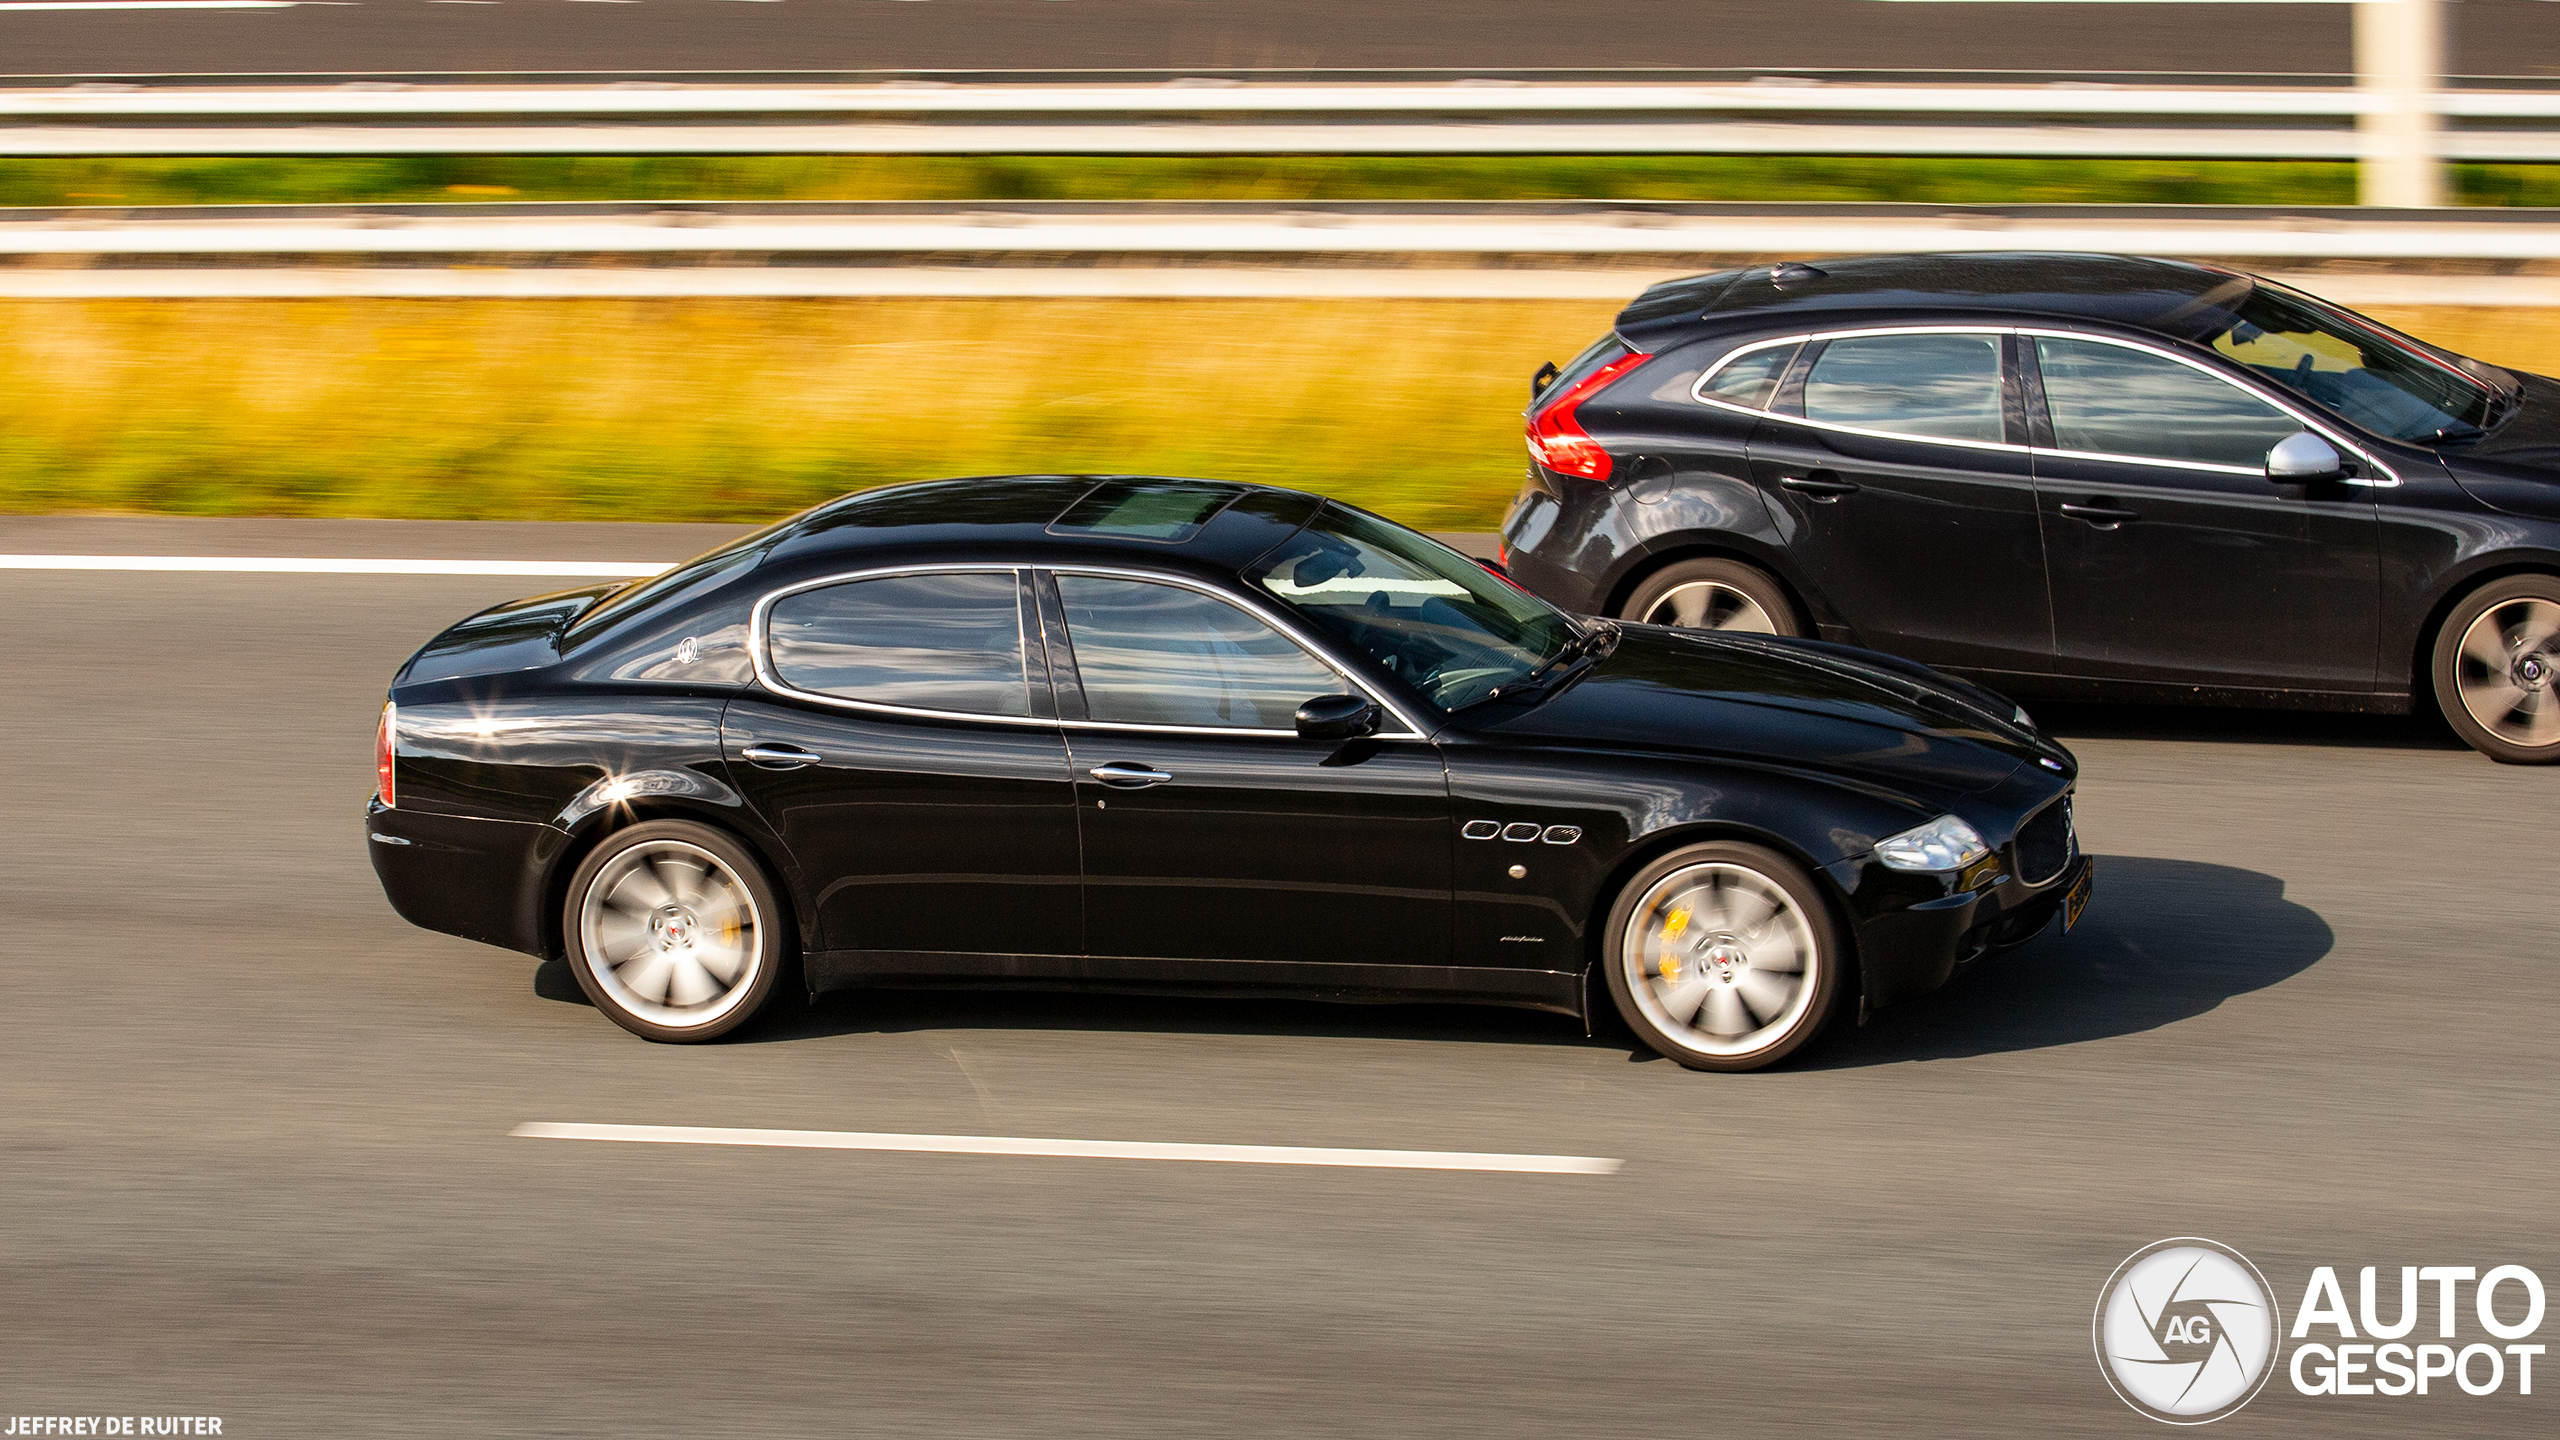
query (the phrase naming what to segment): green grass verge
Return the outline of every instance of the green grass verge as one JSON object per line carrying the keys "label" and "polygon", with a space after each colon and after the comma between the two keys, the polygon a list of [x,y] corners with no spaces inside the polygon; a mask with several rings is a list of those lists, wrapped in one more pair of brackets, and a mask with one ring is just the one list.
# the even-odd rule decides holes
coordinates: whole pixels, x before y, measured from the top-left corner
{"label": "green grass verge", "polygon": [[[1610,199],[1963,203],[2111,203],[2352,204],[2355,170],[2351,163],[1827,157],[430,157],[46,159],[0,159],[0,206],[163,205],[214,203],[406,203],[467,200],[1111,200]],[[2464,165],[2453,168],[2461,204],[2560,206],[2560,165]]]}

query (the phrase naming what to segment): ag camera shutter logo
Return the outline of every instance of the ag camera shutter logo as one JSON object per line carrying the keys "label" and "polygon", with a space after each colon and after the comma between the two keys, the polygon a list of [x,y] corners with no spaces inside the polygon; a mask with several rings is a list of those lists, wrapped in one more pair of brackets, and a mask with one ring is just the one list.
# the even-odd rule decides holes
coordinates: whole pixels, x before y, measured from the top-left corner
{"label": "ag camera shutter logo", "polygon": [[2137,1411],[2166,1423],[2186,1425],[2209,1423],[2237,1411],[2253,1399],[2271,1374],[2281,1319],[2265,1277],[2239,1252],[2206,1239],[2184,1237],[2163,1240],[2136,1252],[2119,1266],[2102,1289],[2093,1321],[2093,1339],[2101,1369],[2120,1398]]}

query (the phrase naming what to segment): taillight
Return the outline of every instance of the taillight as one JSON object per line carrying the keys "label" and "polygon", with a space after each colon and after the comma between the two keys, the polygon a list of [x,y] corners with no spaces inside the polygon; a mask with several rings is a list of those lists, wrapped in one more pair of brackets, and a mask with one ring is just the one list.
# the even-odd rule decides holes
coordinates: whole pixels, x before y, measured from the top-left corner
{"label": "taillight", "polygon": [[395,756],[396,704],[387,701],[381,713],[376,748],[378,795],[384,807],[396,807]]}
{"label": "taillight", "polygon": [[1628,372],[1653,358],[1650,354],[1630,353],[1591,373],[1561,393],[1552,402],[1534,412],[1527,425],[1527,444],[1538,463],[1555,472],[1597,481],[1606,479],[1612,470],[1609,454],[1579,426],[1575,413],[1577,406]]}

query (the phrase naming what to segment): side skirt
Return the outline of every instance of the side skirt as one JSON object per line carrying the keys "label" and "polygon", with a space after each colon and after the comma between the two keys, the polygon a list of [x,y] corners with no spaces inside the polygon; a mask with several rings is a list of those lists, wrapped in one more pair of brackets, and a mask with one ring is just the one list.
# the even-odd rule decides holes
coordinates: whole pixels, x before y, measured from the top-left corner
{"label": "side skirt", "polygon": [[1291,962],[896,951],[816,951],[803,957],[804,972],[812,992],[862,988],[977,988],[1072,989],[1217,998],[1288,998],[1371,1004],[1450,1002],[1529,1008],[1585,1019],[1583,973],[1488,967],[1362,965],[1325,962]]}

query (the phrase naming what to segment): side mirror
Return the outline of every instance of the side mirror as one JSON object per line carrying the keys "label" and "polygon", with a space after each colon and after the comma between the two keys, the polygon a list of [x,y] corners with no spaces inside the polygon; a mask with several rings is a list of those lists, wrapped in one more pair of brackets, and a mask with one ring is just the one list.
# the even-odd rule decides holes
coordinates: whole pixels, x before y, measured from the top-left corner
{"label": "side mirror", "polygon": [[2279,482],[2304,482],[2339,478],[2344,472],[2343,462],[2337,450],[2321,437],[2307,430],[2299,432],[2277,443],[2267,454],[2266,473],[2269,480]]}
{"label": "side mirror", "polygon": [[1379,729],[1380,717],[1376,706],[1364,698],[1346,693],[1314,697],[1300,706],[1295,715],[1296,731],[1301,738],[1337,742],[1363,738]]}

